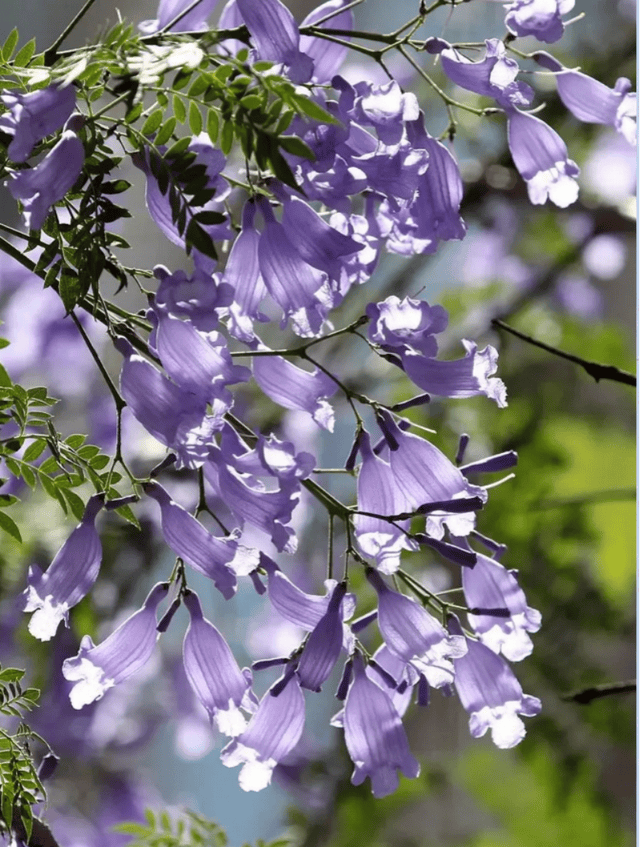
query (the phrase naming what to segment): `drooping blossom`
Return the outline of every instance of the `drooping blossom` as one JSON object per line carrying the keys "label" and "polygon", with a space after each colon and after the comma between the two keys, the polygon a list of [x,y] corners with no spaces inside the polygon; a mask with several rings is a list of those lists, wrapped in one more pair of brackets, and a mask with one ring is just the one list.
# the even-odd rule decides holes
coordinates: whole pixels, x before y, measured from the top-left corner
{"label": "drooping blossom", "polygon": [[301,410],[310,413],[317,424],[332,433],[334,425],[334,409],[326,400],[337,391],[337,384],[316,367],[313,371],[303,370],[285,358],[278,356],[255,356],[253,360],[253,376],[263,392],[276,403],[284,408]]}
{"label": "drooping blossom", "polygon": [[551,43],[558,41],[564,33],[564,24],[561,16],[572,10],[575,4],[575,0],[516,0],[506,7],[505,23],[510,32],[517,36],[522,37],[532,35],[540,41]]}
{"label": "drooping blossom", "polygon": [[[397,484],[390,464],[373,453],[369,434],[364,430],[359,437],[358,446],[363,460],[358,474],[357,489],[358,510],[382,516],[393,516],[410,510],[406,508],[406,500]],[[393,573],[398,569],[402,550],[417,550],[419,545],[407,537],[408,520],[393,522],[369,515],[357,514],[354,518],[355,533],[358,545],[363,554],[375,559],[377,567],[384,573]]]}
{"label": "drooping blossom", "polygon": [[278,0],[236,0],[236,5],[250,33],[260,59],[287,65],[289,77],[295,82],[301,83],[309,80],[313,72],[313,60],[300,51],[300,34],[291,12]]}
{"label": "drooping blossom", "polygon": [[579,71],[565,68],[553,57],[543,51],[534,54],[535,60],[545,68],[554,72],[559,96],[566,107],[575,117],[584,122],[607,125],[614,128],[634,147],[637,142],[637,97],[635,92],[631,92],[631,81],[620,76],[612,89],[599,81]]}
{"label": "drooping blossom", "polygon": [[[236,573],[231,563],[236,558],[252,557],[252,552],[240,546],[233,537],[218,538],[210,533],[198,520],[172,499],[166,490],[156,482],[145,483],[145,492],[160,504],[162,519],[162,530],[165,541],[174,553],[196,570],[212,579],[216,587],[227,600],[235,594],[237,584]],[[252,560],[254,568],[258,562],[256,553]]]}
{"label": "drooping blossom", "polygon": [[458,658],[466,653],[464,638],[449,634],[443,626],[419,604],[411,598],[390,588],[376,571],[369,570],[366,577],[378,593],[378,623],[386,645],[392,653],[424,675],[431,686],[438,688],[453,682],[454,668],[452,660]]}
{"label": "drooping blossom", "polygon": [[52,205],[61,200],[72,187],[82,172],[84,161],[84,146],[73,129],[65,129],[58,142],[35,167],[11,173],[8,188],[13,197],[22,203],[25,224],[28,229],[40,230],[43,225]]}
{"label": "drooping blossom", "polygon": [[30,93],[12,92],[1,95],[0,98],[9,111],[0,117],[0,130],[13,137],[7,149],[8,156],[14,162],[21,163],[26,161],[37,143],[63,126],[74,110],[76,101],[75,88],[71,85],[64,87],[54,84]]}
{"label": "drooping blossom", "polygon": [[[318,83],[328,83],[339,70],[348,51],[348,46],[318,37],[300,35],[300,50],[313,60],[313,80]],[[345,30],[353,29],[353,11],[349,7],[342,12],[343,7],[348,5],[348,0],[329,0],[314,9],[302,20],[301,27],[310,26],[332,14],[331,18],[318,26],[321,28],[327,28]],[[347,40],[347,36],[342,35],[342,40]]]}
{"label": "drooping blossom", "polygon": [[297,668],[297,674],[302,687],[317,692],[330,675],[339,657],[343,644],[343,615],[341,607],[346,591],[346,583],[339,583],[333,590],[325,613],[313,630],[303,649]]}
{"label": "drooping blossom", "polygon": [[204,332],[210,332],[218,328],[220,318],[226,311],[233,299],[233,290],[230,285],[221,281],[219,274],[210,275],[197,267],[191,276],[180,270],[171,274],[165,266],[158,265],[154,267],[154,274],[160,282],[153,301],[153,310],[158,315],[170,315],[174,317],[185,318],[197,329]]}
{"label": "drooping blossom", "polygon": [[[536,697],[523,694],[522,687],[503,658],[479,641],[467,639],[467,653],[455,660],[455,687],[464,709],[470,714],[469,724],[471,735],[475,738],[482,737],[490,728],[493,742],[501,749],[508,749],[518,744],[526,734],[525,726],[519,715],[534,716],[540,712],[542,702]],[[464,635],[457,619],[451,616],[449,622],[449,629],[452,634]]]}
{"label": "drooping blossom", "polygon": [[352,784],[360,785],[368,776],[371,780],[372,792],[378,798],[392,794],[397,788],[399,783],[398,770],[409,778],[416,778],[420,772],[419,763],[411,753],[401,719],[389,695],[368,677],[362,657],[357,653],[353,660],[353,679],[347,695],[344,710],[331,721],[333,725],[344,727],[346,747],[355,766],[351,779]]}
{"label": "drooping blossom", "polygon": [[391,295],[381,302],[367,304],[366,313],[370,320],[368,328],[368,337],[374,343],[380,345],[385,351],[401,353],[406,350],[411,349],[429,358],[437,355],[438,345],[434,336],[448,328],[448,313],[441,305],[430,306],[427,302],[407,297],[401,299],[395,295]]}
{"label": "drooping blossom", "polygon": [[33,613],[28,626],[30,633],[39,640],[48,641],[54,636],[62,619],[68,626],[68,610],[81,601],[92,587],[98,575],[102,556],[101,542],[95,527],[95,518],[103,505],[104,495],[94,495],[87,503],[82,520],[57,553],[48,569],[44,573],[35,565],[30,566],[28,574],[28,586],[23,593],[23,611]]}
{"label": "drooping blossom", "polygon": [[[541,623],[541,613],[528,606],[525,596],[513,572],[508,570],[493,559],[478,553],[475,568],[462,568],[462,583],[468,608],[483,610],[477,614],[469,614],[469,622],[482,641],[496,653],[502,653],[509,661],[520,661],[531,653],[533,646],[528,634],[539,630]],[[493,609],[497,614],[490,614]]]}
{"label": "drooping blossom", "polygon": [[259,311],[259,305],[266,292],[266,287],[261,275],[258,252],[260,234],[254,225],[256,205],[250,198],[244,205],[242,215],[242,227],[232,246],[223,277],[225,282],[234,289],[233,301],[229,307],[228,313],[229,317],[228,328],[231,335],[248,343],[254,340],[253,320],[268,321],[267,317]]}
{"label": "drooping blossom", "polygon": [[564,208],[575,202],[578,196],[578,185],[575,179],[581,171],[574,161],[568,158],[568,153],[565,143],[553,129],[534,115],[511,108],[507,110],[508,128],[508,143],[515,166],[527,184],[529,199],[535,205],[543,204],[549,199],[557,206]]}
{"label": "drooping blossom", "polygon": [[237,736],[246,728],[246,720],[239,707],[253,712],[256,704],[250,689],[252,680],[251,672],[247,669],[240,670],[226,641],[216,628],[204,618],[198,596],[189,590],[183,598],[190,615],[190,624],[185,635],[183,648],[185,672],[190,684],[199,700],[208,712],[210,720],[214,721],[220,732],[230,736]]}
{"label": "drooping blossom", "polygon": [[304,697],[295,674],[290,670],[266,692],[246,729],[222,750],[221,761],[228,767],[243,766],[239,775],[239,786],[246,791],[260,791],[270,783],[274,767],[292,751],[299,741],[304,727],[305,711]]}
{"label": "drooping blossom", "polygon": [[85,635],[82,639],[78,655],[65,660],[62,667],[63,677],[74,684],[69,693],[71,704],[77,710],[101,698],[108,689],[130,677],[142,668],[152,655],[158,637],[156,615],[159,604],[166,598],[169,587],[168,583],[159,583],[151,590],[142,607],[119,626],[114,632],[98,645],[94,645],[90,635]]}

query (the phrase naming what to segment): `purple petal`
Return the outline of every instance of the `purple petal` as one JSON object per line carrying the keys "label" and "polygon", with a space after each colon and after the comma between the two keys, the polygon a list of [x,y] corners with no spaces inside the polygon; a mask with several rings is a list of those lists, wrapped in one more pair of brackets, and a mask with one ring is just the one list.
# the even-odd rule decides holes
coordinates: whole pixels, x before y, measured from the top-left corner
{"label": "purple petal", "polygon": [[73,708],[79,709],[101,698],[107,690],[138,672],[146,663],[153,653],[158,636],[156,629],[156,614],[158,605],[166,598],[169,587],[168,583],[159,583],[150,592],[142,608],[129,617],[111,635],[95,647],[89,635],[83,637],[78,655],[63,662],[62,671],[65,678],[75,684],[68,694]]}
{"label": "purple petal", "polygon": [[301,656],[297,671],[301,686],[310,690],[318,692],[331,673],[339,657],[343,641],[343,630],[341,604],[346,592],[346,584],[340,583],[334,589],[325,614],[313,630],[306,644]]}
{"label": "purple petal", "polygon": [[260,58],[289,66],[289,75],[292,80],[299,83],[309,81],[313,72],[313,61],[307,56],[300,52],[299,46],[300,38],[299,31],[291,13],[279,0],[236,0],[236,4],[256,45]]}
{"label": "purple petal", "polygon": [[0,130],[13,136],[7,150],[9,158],[14,162],[21,163],[26,161],[34,147],[39,141],[63,126],[75,108],[76,98],[74,85],[60,87],[54,84],[42,89],[25,94],[13,92],[1,95],[2,102],[10,111],[0,117]]}
{"label": "purple petal", "polygon": [[[322,83],[329,82],[339,70],[348,50],[346,46],[321,38],[308,36],[300,36],[300,49],[314,61],[313,79],[317,82]],[[329,20],[319,26],[322,28],[327,28],[346,30],[353,29],[353,13],[351,9],[340,12],[341,8],[347,4],[348,0],[329,0],[310,12],[302,22],[302,27],[313,25],[317,21],[323,19],[329,14],[338,11]],[[342,36],[342,40],[346,40],[347,36]]]}

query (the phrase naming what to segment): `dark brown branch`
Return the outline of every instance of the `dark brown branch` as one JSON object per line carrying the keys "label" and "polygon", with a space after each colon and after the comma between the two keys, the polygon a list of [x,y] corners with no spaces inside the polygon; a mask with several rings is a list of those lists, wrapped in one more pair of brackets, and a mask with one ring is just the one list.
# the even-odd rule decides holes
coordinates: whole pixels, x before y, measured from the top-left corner
{"label": "dark brown branch", "polygon": [[623,682],[609,683],[593,686],[562,696],[561,699],[568,702],[574,702],[583,705],[589,704],[594,700],[613,695],[629,693],[634,693],[636,690],[636,680],[621,681]]}
{"label": "dark brown branch", "polygon": [[501,320],[492,319],[492,326],[501,328],[528,343],[554,355],[572,362],[580,366],[597,382],[603,379],[614,381],[636,387],[637,381],[635,375],[611,365],[604,365],[600,363],[593,362],[551,346],[515,329]]}

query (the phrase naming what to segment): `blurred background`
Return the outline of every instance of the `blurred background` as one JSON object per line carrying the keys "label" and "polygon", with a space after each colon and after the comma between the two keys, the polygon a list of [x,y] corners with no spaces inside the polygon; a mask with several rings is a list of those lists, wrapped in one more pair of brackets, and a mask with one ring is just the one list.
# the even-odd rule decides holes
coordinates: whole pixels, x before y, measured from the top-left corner
{"label": "blurred background", "polygon": [[[579,369],[490,326],[497,317],[544,342],[596,361],[634,371],[636,153],[611,129],[576,122],[541,75],[534,80],[544,119],[559,132],[582,171],[580,201],[565,210],[532,206],[509,158],[503,121],[461,113],[453,147],[465,180],[466,240],[443,245],[435,256],[385,258],[371,282],[348,298],[334,316],[336,327],[356,318],[371,300],[410,293],[444,305],[452,317],[441,349],[459,357],[461,337],[496,345],[500,352],[499,374],[508,387],[509,409],[499,410],[485,398],[440,402],[407,413],[417,423],[438,430],[433,440],[451,456],[463,431],[471,435],[467,461],[512,448],[521,454],[516,479],[493,490],[478,527],[509,547],[502,564],[518,570],[529,604],[543,613],[533,655],[514,668],[525,692],[542,698],[543,714],[527,721],[528,736],[514,751],[495,750],[489,738],[471,740],[466,712],[436,691],[428,709],[411,709],[406,718],[411,747],[422,763],[422,775],[383,800],[373,800],[368,783],[354,789],[341,732],[328,726],[337,678],[311,700],[303,742],[268,789],[257,795],[240,792],[235,775],[217,759],[222,744],[188,689],[179,654],[186,616],[182,609],[146,671],[80,712],[71,710],[59,667],[87,631],[98,640],[137,607],[152,583],[170,572],[173,561],[160,539],[157,513],[143,503],[136,510],[142,532],[106,515],[100,528],[106,557],[97,587],[72,613],[71,626],[48,645],[35,644],[15,603],[31,561],[45,567],[74,524],[38,493],[17,512],[25,544],[1,538],[0,662],[28,667],[31,680],[45,692],[32,723],[62,758],[49,787],[48,821],[63,847],[117,846],[129,840],[110,831],[115,822],[140,819],[145,808],[189,806],[221,824],[233,845],[292,830],[305,845],[395,847],[625,847],[635,842],[635,706],[633,694],[616,694],[582,704],[569,697],[583,688],[635,678],[635,402],[628,386],[594,381]],[[115,414],[89,356],[39,281],[0,255],[0,305],[9,345],[0,356],[11,376],[25,385],[45,384],[65,399],[63,432],[89,432],[89,441],[108,449],[115,436]],[[549,52],[609,85],[635,71],[635,4],[626,0],[579,0],[574,13],[586,13]],[[289,650],[301,634],[269,613],[266,602],[246,586],[230,604],[215,598],[210,584],[189,579],[207,605],[206,613],[228,638],[241,665]],[[336,399],[336,433],[324,438],[303,414],[289,413],[281,421],[277,408],[249,387],[241,387],[236,406],[257,428],[278,429],[331,468],[343,464],[354,432],[343,405]],[[349,383],[389,403],[409,397],[402,373],[353,342],[341,342],[323,346],[324,363],[338,371],[353,362]],[[18,25],[22,43],[35,35],[39,49],[48,46],[80,7],[80,0],[2,0],[0,40]],[[122,229],[133,246],[128,262],[139,267],[185,268],[185,258],[158,231],[144,208],[142,180],[132,167],[122,175],[134,182],[133,216]],[[476,1],[436,12],[422,33],[464,42],[504,36],[502,4]],[[281,565],[305,590],[323,591],[326,520],[303,498],[293,522],[302,540],[297,553]],[[148,0],[98,0],[66,46],[80,46],[123,17],[136,22],[155,17],[156,5]],[[389,32],[416,13],[415,0],[369,0],[356,9],[358,28]],[[417,93],[433,136],[447,129],[448,114],[406,63],[389,63],[403,86]],[[460,584],[454,568],[422,553],[408,555],[408,566],[436,591]],[[131,419],[124,421],[133,464],[148,467],[164,450]],[[378,67],[354,54],[344,72],[351,81],[382,78]],[[186,475],[174,474],[170,491],[186,507],[197,497]],[[1,220],[21,226],[5,187],[0,188]],[[330,490],[349,501],[354,488],[339,477]],[[287,2],[300,21],[316,3]],[[358,584],[359,614],[367,611],[367,588]],[[119,356],[104,346],[104,355],[117,371]],[[267,671],[257,685],[261,693],[273,679]],[[124,306],[134,305],[133,292],[122,292]],[[92,329],[95,344],[104,343],[100,330]],[[473,104],[475,95],[456,93]]]}

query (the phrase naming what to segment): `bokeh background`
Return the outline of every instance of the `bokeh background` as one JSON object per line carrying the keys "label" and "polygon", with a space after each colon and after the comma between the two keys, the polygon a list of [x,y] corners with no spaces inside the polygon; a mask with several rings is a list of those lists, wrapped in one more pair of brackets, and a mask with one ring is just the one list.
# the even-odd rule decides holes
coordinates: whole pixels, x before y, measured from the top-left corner
{"label": "bokeh background", "polygon": [[[454,453],[460,432],[471,435],[468,460],[512,448],[521,454],[516,479],[493,491],[479,529],[510,547],[503,563],[518,570],[530,604],[544,615],[533,655],[515,668],[524,690],[543,699],[542,716],[528,721],[528,736],[515,751],[497,751],[487,737],[473,742],[462,707],[436,692],[429,707],[408,713],[410,745],[422,763],[422,775],[385,800],[374,800],[367,785],[354,789],[340,731],[327,725],[336,708],[334,680],[311,702],[302,745],[267,790],[258,795],[241,793],[234,773],[218,763],[221,744],[188,689],[179,658],[186,617],[182,610],[146,672],[77,714],[70,708],[59,666],[86,631],[103,638],[173,566],[151,507],[137,508],[142,532],[105,517],[101,527],[106,559],[96,590],[72,613],[72,626],[49,645],[35,645],[14,602],[31,561],[46,565],[74,525],[48,500],[34,498],[15,511],[26,543],[19,545],[3,536],[0,554],[2,584],[0,662],[23,666],[45,694],[31,724],[49,740],[62,761],[50,784],[47,819],[64,847],[111,847],[128,841],[110,830],[114,822],[140,819],[144,808],[189,806],[221,824],[233,844],[273,837],[288,828],[306,845],[396,847],[627,847],[635,830],[635,707],[633,694],[617,694],[581,704],[566,698],[580,688],[635,678],[635,405],[631,388],[613,383],[596,383],[573,365],[490,328],[497,317],[545,342],[597,361],[634,370],[635,296],[635,152],[612,129],[581,125],[566,112],[543,76],[535,83],[546,105],[542,116],[559,131],[582,170],[580,201],[566,210],[532,206],[508,156],[503,122],[461,112],[454,147],[466,184],[463,213],[469,229],[465,242],[446,245],[434,257],[387,257],[369,284],[344,303],[334,322],[340,326],[360,315],[370,300],[417,293],[450,309],[451,321],[443,347],[453,357],[463,336],[500,347],[500,375],[509,387],[509,408],[499,411],[486,398],[438,403],[408,413],[417,423],[437,429],[436,443]],[[115,415],[90,358],[40,282],[0,256],[0,308],[10,346],[0,351],[0,359],[15,379],[27,385],[49,384],[55,395],[65,397],[62,431],[89,432],[90,442],[107,446],[114,437]],[[635,4],[626,0],[579,0],[574,11],[585,15],[550,52],[610,85],[635,71]],[[299,634],[270,615],[265,601],[246,589],[231,604],[216,600],[211,586],[193,579],[211,618],[228,637],[242,665],[295,646]],[[276,407],[243,387],[236,402],[257,427],[281,429],[326,466],[342,465],[354,433],[338,400],[336,434],[323,439],[301,414],[289,413],[281,422]],[[326,362],[363,390],[394,403],[410,395],[399,371],[347,342],[323,347]],[[18,25],[22,43],[33,36],[45,48],[80,7],[80,0],[1,0],[0,40]],[[474,0],[454,10],[445,7],[432,16],[423,35],[440,35],[451,41],[475,41],[504,34],[502,5]],[[131,265],[185,267],[185,260],[156,229],[144,208],[141,180],[132,168],[134,214],[122,230],[133,246]],[[303,499],[295,521],[302,541],[287,570],[307,591],[323,590],[326,520]],[[155,2],[98,0],[68,44],[82,45],[122,16],[136,22],[155,16]],[[415,0],[369,0],[357,9],[358,27],[388,32],[415,14]],[[405,64],[390,62],[400,82],[418,94],[433,136],[445,130],[448,118],[440,102]],[[458,584],[455,570],[420,553],[409,556],[409,566],[438,590]],[[148,464],[163,455],[159,445],[127,419],[132,461]],[[344,75],[377,80],[379,69],[354,55]],[[196,496],[187,477],[175,474],[171,491],[186,505]],[[1,220],[21,225],[5,187],[0,189]],[[299,20],[316,4],[288,2]],[[344,481],[332,489],[347,500],[353,492]],[[104,355],[117,372],[118,356],[104,346]],[[123,292],[124,304],[134,304],[132,292]]]}

